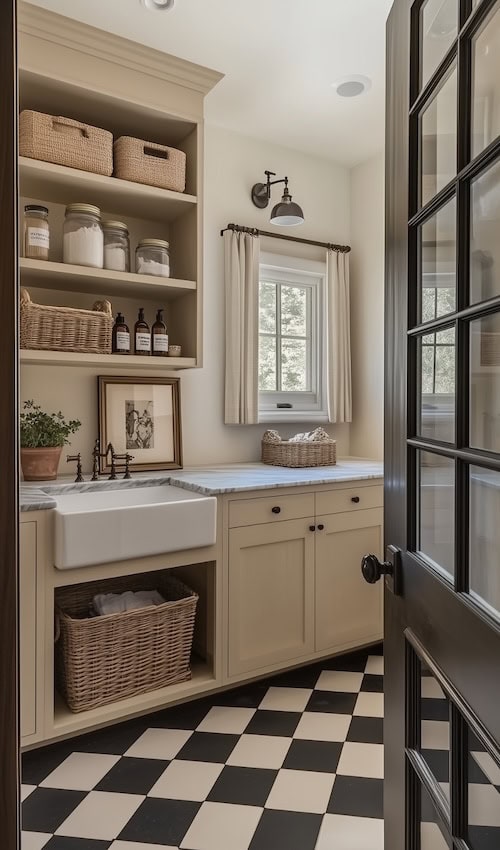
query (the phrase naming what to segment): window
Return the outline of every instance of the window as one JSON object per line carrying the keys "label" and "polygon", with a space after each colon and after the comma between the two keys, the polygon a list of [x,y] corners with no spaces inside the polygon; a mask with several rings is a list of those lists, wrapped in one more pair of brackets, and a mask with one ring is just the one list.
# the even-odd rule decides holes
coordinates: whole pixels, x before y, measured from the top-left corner
{"label": "window", "polygon": [[260,268],[259,299],[259,417],[261,421],[326,419],[326,403],[324,357],[325,335],[325,266],[321,263],[273,255],[264,255]]}

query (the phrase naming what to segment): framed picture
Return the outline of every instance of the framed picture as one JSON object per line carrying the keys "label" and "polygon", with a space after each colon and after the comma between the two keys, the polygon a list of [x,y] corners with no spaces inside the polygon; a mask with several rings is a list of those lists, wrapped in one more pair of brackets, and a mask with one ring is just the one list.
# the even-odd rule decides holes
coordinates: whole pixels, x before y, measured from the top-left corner
{"label": "framed picture", "polygon": [[[182,459],[179,378],[147,378],[98,376],[98,402],[99,436],[102,454],[111,442],[117,455],[127,454],[134,456],[129,468],[133,471],[150,471],[182,468]],[[111,457],[100,459],[100,473],[110,472],[111,467]]]}

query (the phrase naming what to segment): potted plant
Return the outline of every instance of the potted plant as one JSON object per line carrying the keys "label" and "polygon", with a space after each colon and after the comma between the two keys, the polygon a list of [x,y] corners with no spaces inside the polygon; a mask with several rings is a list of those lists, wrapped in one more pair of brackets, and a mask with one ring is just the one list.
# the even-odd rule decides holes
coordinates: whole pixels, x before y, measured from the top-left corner
{"label": "potted plant", "polygon": [[35,404],[33,400],[24,401],[24,411],[20,416],[21,466],[25,480],[30,481],[51,480],[56,478],[62,447],[70,442],[68,437],[80,428],[81,422],[77,420],[66,421],[61,411],[50,414],[44,412],[40,406]]}

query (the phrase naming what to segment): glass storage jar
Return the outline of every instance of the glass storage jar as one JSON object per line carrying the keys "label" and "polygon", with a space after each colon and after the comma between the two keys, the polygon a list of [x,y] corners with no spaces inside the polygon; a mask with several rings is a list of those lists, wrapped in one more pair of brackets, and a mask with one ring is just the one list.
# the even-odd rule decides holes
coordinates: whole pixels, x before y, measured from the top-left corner
{"label": "glass storage jar", "polygon": [[110,270],[122,272],[130,272],[130,247],[129,232],[126,224],[119,221],[103,220],[102,225],[104,237],[104,268]]}
{"label": "glass storage jar", "polygon": [[144,239],[139,242],[136,251],[136,273],[166,277],[170,277],[169,252],[169,242],[158,239]]}
{"label": "glass storage jar", "polygon": [[26,205],[24,209],[24,257],[33,259],[49,260],[49,255],[50,233],[49,229],[48,210],[46,207],[39,205]]}
{"label": "glass storage jar", "polygon": [[103,268],[104,256],[104,240],[99,208],[92,205],[79,203],[68,205],[66,209],[63,233],[63,262],[71,264],[80,265],[98,268]]}

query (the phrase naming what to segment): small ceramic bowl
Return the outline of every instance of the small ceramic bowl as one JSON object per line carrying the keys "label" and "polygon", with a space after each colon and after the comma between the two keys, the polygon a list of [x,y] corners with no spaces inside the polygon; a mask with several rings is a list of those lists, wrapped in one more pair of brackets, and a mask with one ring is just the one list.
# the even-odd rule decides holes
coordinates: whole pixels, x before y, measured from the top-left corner
{"label": "small ceramic bowl", "polygon": [[168,354],[169,356],[174,357],[180,357],[181,355],[181,346],[177,345],[169,345]]}

